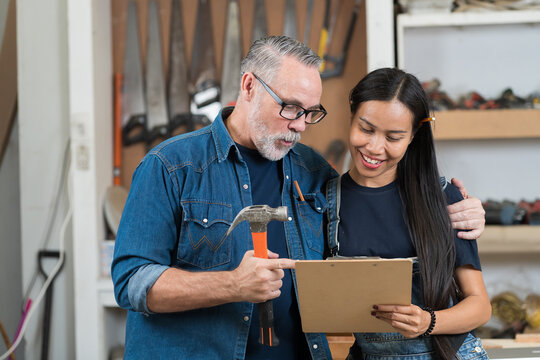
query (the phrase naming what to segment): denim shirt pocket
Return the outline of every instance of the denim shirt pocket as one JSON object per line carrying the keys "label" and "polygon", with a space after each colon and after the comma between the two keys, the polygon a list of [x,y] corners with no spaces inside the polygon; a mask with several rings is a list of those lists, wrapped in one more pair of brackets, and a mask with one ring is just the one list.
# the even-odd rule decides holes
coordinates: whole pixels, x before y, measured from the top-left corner
{"label": "denim shirt pocket", "polygon": [[304,201],[298,201],[297,206],[299,215],[299,219],[302,231],[302,235],[307,241],[308,247],[312,250],[322,255],[324,251],[324,244],[323,221],[324,215],[328,205],[326,198],[322,193],[318,192],[316,193],[310,193],[304,194]]}
{"label": "denim shirt pocket", "polygon": [[184,265],[187,264],[203,270],[213,268],[230,263],[231,259],[231,242],[230,237],[226,233],[232,222],[232,208],[231,204],[221,203],[202,200],[192,200],[184,200],[181,202],[184,216],[178,245],[177,260]]}

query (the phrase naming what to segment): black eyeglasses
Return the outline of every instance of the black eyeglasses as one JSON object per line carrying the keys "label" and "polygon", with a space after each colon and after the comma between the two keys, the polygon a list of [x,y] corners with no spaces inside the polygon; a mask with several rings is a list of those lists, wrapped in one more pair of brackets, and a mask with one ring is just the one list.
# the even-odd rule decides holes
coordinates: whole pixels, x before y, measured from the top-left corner
{"label": "black eyeglasses", "polygon": [[295,120],[305,115],[305,119],[304,121],[308,124],[314,124],[320,122],[327,114],[327,112],[321,104],[319,109],[313,109],[309,110],[302,107],[298,105],[285,103],[266,83],[255,74],[253,73],[254,77],[262,84],[265,89],[280,106],[281,104],[280,116],[288,120]]}

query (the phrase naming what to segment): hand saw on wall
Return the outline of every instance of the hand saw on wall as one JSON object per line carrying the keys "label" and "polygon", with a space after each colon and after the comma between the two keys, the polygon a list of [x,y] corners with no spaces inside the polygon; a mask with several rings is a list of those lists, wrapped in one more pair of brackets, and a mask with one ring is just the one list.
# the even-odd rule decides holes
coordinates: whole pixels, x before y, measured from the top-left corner
{"label": "hand saw on wall", "polygon": [[213,120],[220,110],[221,106],[219,102],[220,96],[220,88],[217,79],[217,71],[215,63],[215,57],[213,37],[212,22],[209,0],[198,0],[197,16],[190,69],[190,92],[192,93],[191,110],[192,114],[199,114],[204,115],[209,119]]}

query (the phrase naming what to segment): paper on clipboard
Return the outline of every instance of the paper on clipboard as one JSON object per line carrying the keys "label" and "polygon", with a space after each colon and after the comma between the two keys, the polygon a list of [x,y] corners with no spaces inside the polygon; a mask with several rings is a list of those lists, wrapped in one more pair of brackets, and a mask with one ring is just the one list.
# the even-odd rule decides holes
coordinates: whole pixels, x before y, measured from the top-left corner
{"label": "paper on clipboard", "polygon": [[411,301],[412,273],[412,259],[383,259],[365,258],[367,259],[321,260],[300,260],[296,262],[295,268],[302,327],[304,332],[325,332],[340,333],[363,332],[396,332],[391,326],[383,321],[371,316],[372,306],[376,304],[391,304],[410,305]]}

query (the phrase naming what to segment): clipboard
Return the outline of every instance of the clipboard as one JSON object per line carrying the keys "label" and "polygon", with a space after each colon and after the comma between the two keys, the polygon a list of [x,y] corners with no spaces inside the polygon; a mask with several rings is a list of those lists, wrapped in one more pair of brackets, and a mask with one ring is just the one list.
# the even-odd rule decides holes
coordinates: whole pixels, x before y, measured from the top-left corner
{"label": "clipboard", "polygon": [[304,332],[330,333],[375,332],[397,332],[389,324],[372,316],[373,304],[392,304],[411,305],[412,271],[412,259],[388,259],[374,258],[354,259],[300,260],[296,261],[295,269],[302,328]]}

